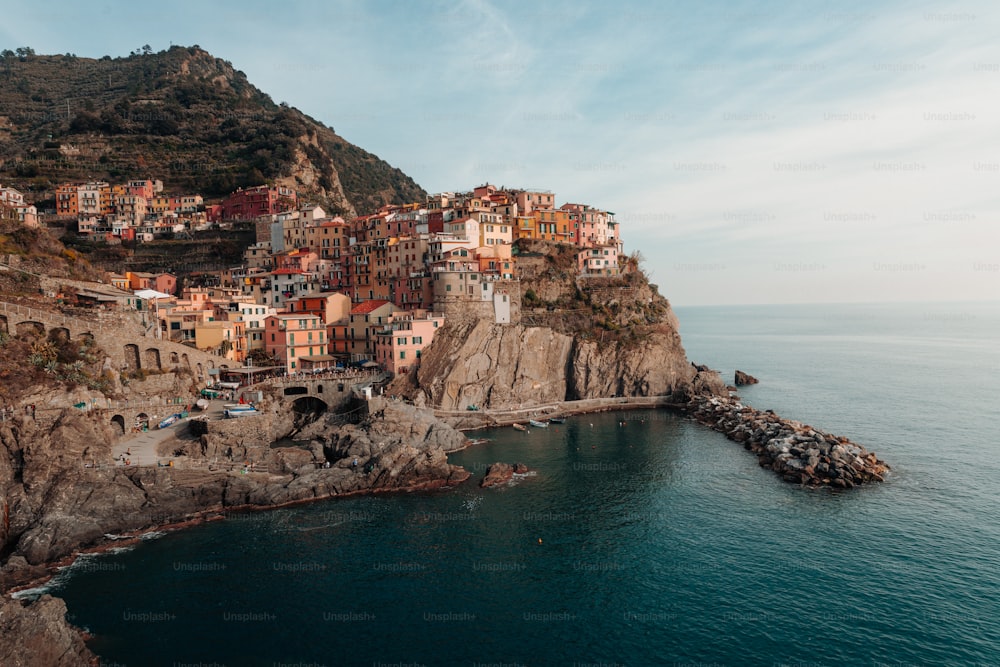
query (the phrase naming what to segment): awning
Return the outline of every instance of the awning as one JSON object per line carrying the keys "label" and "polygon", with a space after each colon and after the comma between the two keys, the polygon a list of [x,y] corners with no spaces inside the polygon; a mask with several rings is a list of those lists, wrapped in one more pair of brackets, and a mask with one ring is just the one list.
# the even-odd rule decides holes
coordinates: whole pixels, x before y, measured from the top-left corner
{"label": "awning", "polygon": [[133,293],[141,299],[146,300],[164,298],[171,298],[172,295],[150,289],[138,290]]}
{"label": "awning", "polygon": [[331,355],[313,355],[309,356],[305,356],[299,357],[299,361],[306,361],[312,363],[328,361],[334,361],[335,357]]}

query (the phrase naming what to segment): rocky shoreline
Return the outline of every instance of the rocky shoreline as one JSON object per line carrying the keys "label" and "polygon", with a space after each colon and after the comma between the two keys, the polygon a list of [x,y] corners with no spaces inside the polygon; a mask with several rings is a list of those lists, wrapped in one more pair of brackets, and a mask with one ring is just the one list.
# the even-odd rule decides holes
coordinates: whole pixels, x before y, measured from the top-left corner
{"label": "rocky shoreline", "polygon": [[[5,636],[53,638],[0,650],[0,665],[16,659],[16,664],[98,664],[83,640],[83,632],[66,621],[63,601],[45,594],[36,600],[11,600],[10,591],[40,585],[80,555],[129,544],[151,530],[175,530],[237,512],[261,511],[319,500],[366,494],[451,488],[470,478],[468,470],[448,463],[447,454],[472,444],[458,430],[433,416],[433,411],[393,400],[373,400],[373,417],[362,424],[336,425],[316,422],[301,434],[312,444],[306,447],[274,450],[275,473],[210,472],[169,468],[96,471],[60,466],[59,473],[33,479],[28,466],[8,479],[23,485],[8,491],[3,510],[10,513],[2,530],[8,553],[0,573],[0,632]],[[804,485],[848,488],[885,479],[889,466],[859,445],[842,438],[714,394],[693,396],[686,404],[669,406],[738,442],[757,455],[761,466],[771,469],[787,481]],[[0,435],[10,454],[21,456],[26,464],[57,442],[64,451],[87,450],[99,436],[81,415],[57,424],[43,446],[22,442],[31,429],[7,428]],[[504,484],[526,468],[519,464],[494,463],[480,484],[483,488]],[[200,437],[203,450],[219,449],[227,439],[209,433]],[[590,410],[564,410],[568,414],[617,409],[609,405],[593,405]],[[61,486],[58,496],[52,496],[52,484]],[[31,502],[36,493],[48,501]]]}
{"label": "rocky shoreline", "polygon": [[796,421],[784,419],[769,411],[761,411],[745,405],[733,398],[697,397],[688,404],[685,411],[698,422],[724,434],[730,439],[743,444],[744,448],[757,455],[760,466],[772,470],[786,481],[803,485],[848,488],[871,482],[883,482],[890,467],[873,453],[844,437],[832,435]]}

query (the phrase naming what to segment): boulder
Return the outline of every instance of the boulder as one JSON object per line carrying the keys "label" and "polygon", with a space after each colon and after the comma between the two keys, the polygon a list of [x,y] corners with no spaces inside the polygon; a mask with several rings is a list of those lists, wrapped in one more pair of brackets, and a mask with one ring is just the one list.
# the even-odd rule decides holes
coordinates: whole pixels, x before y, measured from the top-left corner
{"label": "boulder", "polygon": [[509,464],[500,462],[492,463],[487,469],[486,473],[480,483],[480,488],[486,488],[506,483],[512,479],[514,472],[514,467]]}
{"label": "boulder", "polygon": [[740,370],[735,370],[735,384],[737,387],[742,386],[751,385],[759,383],[759,380],[752,376]]}

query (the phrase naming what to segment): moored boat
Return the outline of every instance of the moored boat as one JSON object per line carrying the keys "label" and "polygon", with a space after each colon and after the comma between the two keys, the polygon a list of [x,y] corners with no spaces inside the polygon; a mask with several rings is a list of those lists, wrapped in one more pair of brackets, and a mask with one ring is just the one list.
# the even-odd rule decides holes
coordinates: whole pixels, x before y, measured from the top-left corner
{"label": "moored boat", "polygon": [[552,417],[548,419],[549,424],[550,423],[557,424],[562,424],[566,422],[566,419],[562,417]]}
{"label": "moored boat", "polygon": [[225,417],[230,418],[237,418],[259,414],[257,410],[249,406],[238,409],[234,409],[226,408],[224,411]]}
{"label": "moored boat", "polygon": [[518,423],[513,423],[512,425],[515,430],[524,431],[528,430],[527,429],[525,425]]}
{"label": "moored boat", "polygon": [[547,421],[540,421],[532,419],[529,419],[529,424],[533,426],[541,428],[545,428],[549,425]]}

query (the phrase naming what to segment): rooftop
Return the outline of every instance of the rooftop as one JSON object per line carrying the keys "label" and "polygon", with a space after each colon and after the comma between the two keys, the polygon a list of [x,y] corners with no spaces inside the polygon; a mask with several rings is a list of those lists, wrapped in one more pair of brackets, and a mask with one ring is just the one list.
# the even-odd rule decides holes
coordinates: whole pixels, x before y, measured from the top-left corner
{"label": "rooftop", "polygon": [[365,301],[358,304],[351,309],[350,314],[355,315],[368,314],[391,302],[384,300],[375,299]]}

